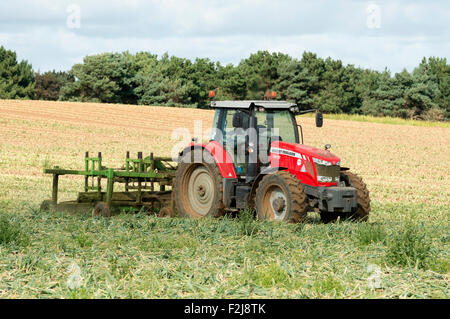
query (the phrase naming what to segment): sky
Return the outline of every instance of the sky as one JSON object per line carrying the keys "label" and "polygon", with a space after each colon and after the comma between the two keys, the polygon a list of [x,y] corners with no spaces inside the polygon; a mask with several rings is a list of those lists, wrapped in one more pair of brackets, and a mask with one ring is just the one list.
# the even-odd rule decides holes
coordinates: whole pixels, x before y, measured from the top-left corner
{"label": "sky", "polygon": [[382,71],[386,68],[392,72],[399,72],[405,68],[410,71],[419,64],[423,57],[438,56],[450,59],[450,1],[444,0],[386,0],[372,1],[350,0],[343,1],[333,0],[128,0],[5,0],[0,2],[0,45],[17,52],[18,58],[26,60],[32,64],[34,69],[43,72],[50,70],[69,70],[73,64],[82,62],[84,56],[108,52],[131,52],[148,51],[159,55],[166,54],[187,58],[206,58],[226,64],[230,63],[237,64],[252,53],[262,50],[285,53],[300,59],[304,51],[311,51],[324,58],[329,57],[342,60],[346,64]]}

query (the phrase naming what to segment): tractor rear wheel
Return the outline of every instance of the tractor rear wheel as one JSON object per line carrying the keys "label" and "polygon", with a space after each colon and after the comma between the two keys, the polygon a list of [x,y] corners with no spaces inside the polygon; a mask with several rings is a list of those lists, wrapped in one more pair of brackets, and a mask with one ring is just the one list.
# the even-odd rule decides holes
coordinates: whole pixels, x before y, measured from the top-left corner
{"label": "tractor rear wheel", "polygon": [[293,175],[286,171],[280,171],[274,174],[266,175],[259,184],[256,193],[256,208],[258,219],[263,220],[271,220],[291,222],[294,223],[303,222],[306,218],[309,206],[307,197],[303,187],[299,180]]}
{"label": "tractor rear wheel", "polygon": [[220,217],[225,213],[223,202],[223,184],[221,174],[214,159],[208,151],[203,150],[201,163],[194,163],[194,152],[200,152],[198,150],[188,152],[182,156],[174,183],[173,194],[174,192],[176,210],[181,216],[193,218],[216,217]]}

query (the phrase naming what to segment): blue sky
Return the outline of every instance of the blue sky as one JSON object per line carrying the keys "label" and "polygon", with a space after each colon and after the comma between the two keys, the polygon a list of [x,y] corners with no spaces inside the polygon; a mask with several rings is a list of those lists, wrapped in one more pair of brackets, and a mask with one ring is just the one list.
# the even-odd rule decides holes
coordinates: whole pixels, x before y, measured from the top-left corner
{"label": "blue sky", "polygon": [[75,63],[81,62],[84,56],[103,52],[140,51],[149,51],[160,55],[167,52],[171,55],[189,58],[206,57],[224,64],[237,63],[259,49],[286,53],[298,58],[306,51],[312,51],[321,56],[341,59],[344,63],[382,71],[386,67],[394,73],[406,68],[411,70],[418,65],[424,56],[436,56],[450,58],[450,1],[421,1],[391,0],[386,1],[328,0],[305,1],[293,0],[227,0],[129,0],[125,1],[111,0],[7,0],[0,3],[0,45],[17,52],[19,58],[28,60],[36,70],[68,70]]}

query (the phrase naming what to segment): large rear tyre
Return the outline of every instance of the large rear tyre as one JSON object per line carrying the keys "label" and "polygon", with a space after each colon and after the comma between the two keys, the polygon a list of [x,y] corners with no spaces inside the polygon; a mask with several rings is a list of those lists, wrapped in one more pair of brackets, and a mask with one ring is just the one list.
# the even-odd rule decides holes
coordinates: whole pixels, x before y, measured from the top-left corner
{"label": "large rear tyre", "polygon": [[182,156],[174,183],[174,197],[176,210],[180,216],[192,218],[217,217],[223,216],[225,212],[223,201],[223,184],[221,174],[214,159],[208,151],[202,150],[202,163],[194,163],[194,152],[198,152],[198,150],[188,152]]}
{"label": "large rear tyre", "polygon": [[256,193],[256,208],[258,219],[263,220],[271,220],[297,223],[305,221],[309,207],[308,203],[308,199],[300,182],[297,178],[286,171],[280,171],[274,174],[266,175],[259,184]]}

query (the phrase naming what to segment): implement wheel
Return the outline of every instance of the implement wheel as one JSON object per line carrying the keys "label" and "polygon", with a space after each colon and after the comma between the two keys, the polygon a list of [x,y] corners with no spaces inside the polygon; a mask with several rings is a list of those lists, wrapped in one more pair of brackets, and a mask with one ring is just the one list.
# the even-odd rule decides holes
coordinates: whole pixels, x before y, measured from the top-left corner
{"label": "implement wheel", "polygon": [[109,206],[106,202],[101,202],[97,203],[93,210],[92,215],[94,217],[98,216],[105,217],[109,217],[111,216],[111,212]]}
{"label": "implement wheel", "polygon": [[174,213],[172,208],[168,207],[163,207],[160,211],[158,215],[158,217],[164,218],[165,217],[174,217],[175,214]]}
{"label": "implement wheel", "polygon": [[[177,172],[173,190],[177,212],[182,216],[192,218],[219,217],[224,214],[223,195],[223,188],[222,177],[218,168],[213,158],[208,151],[195,150],[188,152],[182,156]],[[194,152],[199,152],[198,155],[202,155],[202,159],[200,163],[194,163]]]}
{"label": "implement wheel", "polygon": [[51,208],[52,202],[51,200],[45,200],[41,203],[40,208],[40,210],[43,212],[49,212]]}
{"label": "implement wheel", "polygon": [[309,206],[307,197],[305,193],[302,185],[297,178],[286,171],[280,171],[275,174],[266,175],[262,180],[257,189],[256,194],[256,208],[258,219],[263,220],[272,220],[296,223],[304,221],[306,217]]}

